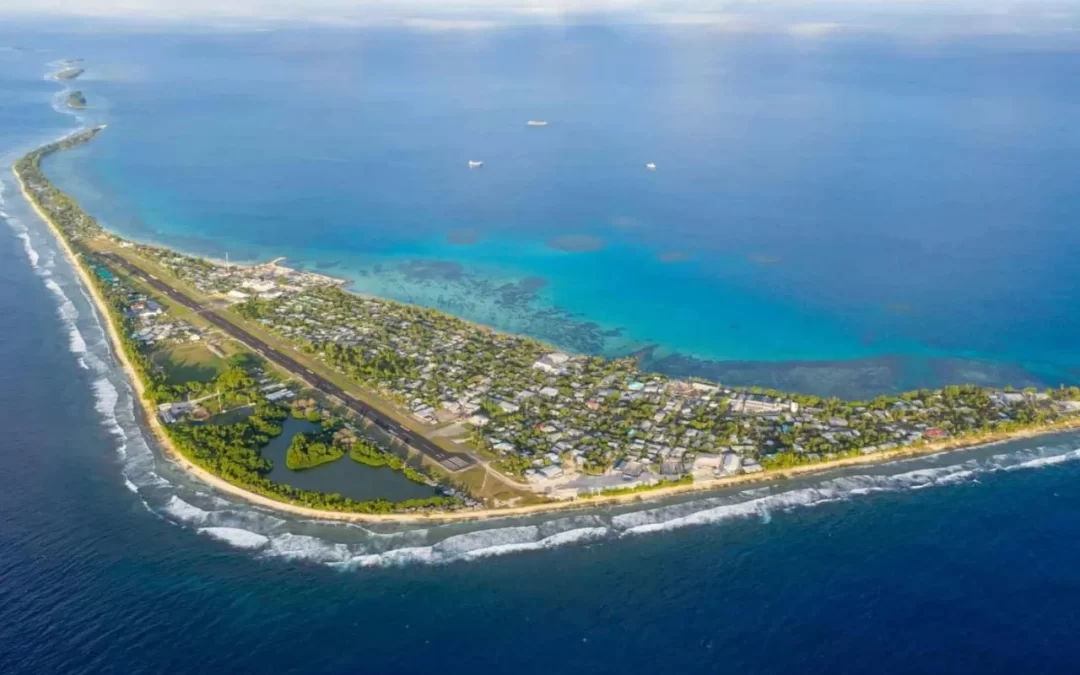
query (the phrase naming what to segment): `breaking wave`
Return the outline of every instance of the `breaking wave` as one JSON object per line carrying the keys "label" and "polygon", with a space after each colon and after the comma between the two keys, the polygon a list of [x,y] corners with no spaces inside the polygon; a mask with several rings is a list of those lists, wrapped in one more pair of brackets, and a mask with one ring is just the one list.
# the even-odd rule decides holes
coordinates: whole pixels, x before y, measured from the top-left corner
{"label": "breaking wave", "polygon": [[266,545],[270,541],[267,537],[242,529],[223,527],[211,527],[207,528],[202,528],[197,531],[201,534],[205,534],[211,537],[225,542],[236,548],[245,549],[251,549],[260,548]]}
{"label": "breaking wave", "polygon": [[40,269],[38,264],[40,259],[38,252],[33,248],[28,232],[18,232],[18,238],[22,241],[25,252],[29,260],[31,265],[35,270]]}

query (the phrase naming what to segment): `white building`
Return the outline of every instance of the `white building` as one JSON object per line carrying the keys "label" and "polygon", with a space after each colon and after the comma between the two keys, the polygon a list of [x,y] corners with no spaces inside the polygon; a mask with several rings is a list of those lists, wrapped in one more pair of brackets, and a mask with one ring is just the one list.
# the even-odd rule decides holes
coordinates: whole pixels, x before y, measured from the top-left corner
{"label": "white building", "polygon": [[733,452],[728,452],[723,455],[721,467],[722,471],[727,474],[734,474],[738,472],[742,466],[742,457]]}
{"label": "white building", "polygon": [[570,358],[567,354],[560,352],[553,352],[543,356],[533,364],[533,368],[537,369],[550,374],[563,374],[566,370],[566,364]]}

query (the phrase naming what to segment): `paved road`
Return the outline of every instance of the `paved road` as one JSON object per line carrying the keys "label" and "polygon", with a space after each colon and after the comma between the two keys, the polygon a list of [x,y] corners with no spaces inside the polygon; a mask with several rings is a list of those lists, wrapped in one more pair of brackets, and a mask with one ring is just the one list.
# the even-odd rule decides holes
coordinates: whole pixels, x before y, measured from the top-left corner
{"label": "paved road", "polygon": [[478,464],[476,459],[466,454],[447,452],[425,437],[409,429],[384,413],[355,398],[325,378],[313,372],[289,356],[272,347],[225,318],[121,257],[110,253],[104,253],[102,257],[177,303],[200,313],[203,318],[234,338],[258,352],[264,357],[303,379],[316,389],[339,400],[353,412],[374,424],[385,432],[438,462],[447,469],[456,472]]}

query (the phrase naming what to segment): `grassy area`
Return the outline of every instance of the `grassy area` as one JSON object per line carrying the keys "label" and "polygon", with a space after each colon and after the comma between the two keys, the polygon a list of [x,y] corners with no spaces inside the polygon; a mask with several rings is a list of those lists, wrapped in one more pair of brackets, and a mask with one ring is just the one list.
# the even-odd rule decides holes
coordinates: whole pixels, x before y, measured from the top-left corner
{"label": "grassy area", "polygon": [[154,363],[163,368],[168,384],[182,384],[189,381],[208,382],[225,370],[225,362],[215,354],[202,342],[195,342],[171,346],[155,351],[151,357]]}
{"label": "grassy area", "polygon": [[235,424],[245,421],[253,414],[254,408],[250,406],[233,409],[223,413],[219,413],[207,420],[208,424],[224,425]]}
{"label": "grassy area", "polygon": [[516,500],[514,504],[522,506],[547,501],[544,497],[528,490],[516,489],[492,476],[487,475],[488,471],[482,466],[478,466],[449,475],[440,465],[425,458],[424,464],[432,473],[449,477],[454,484],[464,488],[475,498],[483,500],[493,500],[504,503]]}

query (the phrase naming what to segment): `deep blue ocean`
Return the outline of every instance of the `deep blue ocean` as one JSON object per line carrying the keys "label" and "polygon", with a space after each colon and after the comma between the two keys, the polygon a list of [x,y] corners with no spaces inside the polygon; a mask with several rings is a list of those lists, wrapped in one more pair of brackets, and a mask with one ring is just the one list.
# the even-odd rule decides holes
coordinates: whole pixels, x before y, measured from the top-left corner
{"label": "deep blue ocean", "polygon": [[[4,484],[0,492],[0,673],[710,673],[1075,673],[1080,652],[1080,434],[1060,435],[746,489],[574,514],[421,528],[348,526],[290,519],[212,494],[162,459],[147,437],[93,309],[48,232],[16,194],[8,167],[20,153],[86,122],[107,121],[111,128],[85,150],[51,163],[49,170],[120,231],[201,251],[256,258],[279,252],[353,276],[362,290],[441,297],[537,275],[540,297],[506,299],[522,317],[593,274],[619,293],[580,288],[583,304],[547,321],[597,320],[605,299],[627,336],[662,316],[647,298],[670,304],[668,348],[691,351],[720,325],[771,329],[776,342],[731,340],[731,355],[751,361],[871,358],[882,345],[904,350],[904,378],[938,377],[956,367],[975,373],[1067,372],[1075,358],[1077,275],[1070,274],[1077,199],[1066,183],[1076,175],[1075,54],[1014,45],[702,44],[647,32],[576,31],[511,37],[392,34],[251,34],[57,35],[26,28],[0,44],[0,77],[0,414]],[[81,121],[52,105],[61,85],[44,80],[50,61],[86,56],[89,110]],[[603,239],[601,251],[553,251],[549,240],[567,233]],[[686,325],[670,295],[671,275],[685,275]],[[881,302],[909,303],[882,320],[860,311]],[[501,135],[553,132],[533,148]],[[573,119],[596,120],[605,106],[616,112],[607,131]],[[878,320],[895,328],[845,342]],[[691,258],[660,264],[656,254],[678,250]],[[483,174],[465,169],[467,159],[484,159]],[[539,116],[552,124],[528,130],[523,121]],[[694,110],[725,119],[704,126]],[[737,302],[761,313],[732,315]]]}

